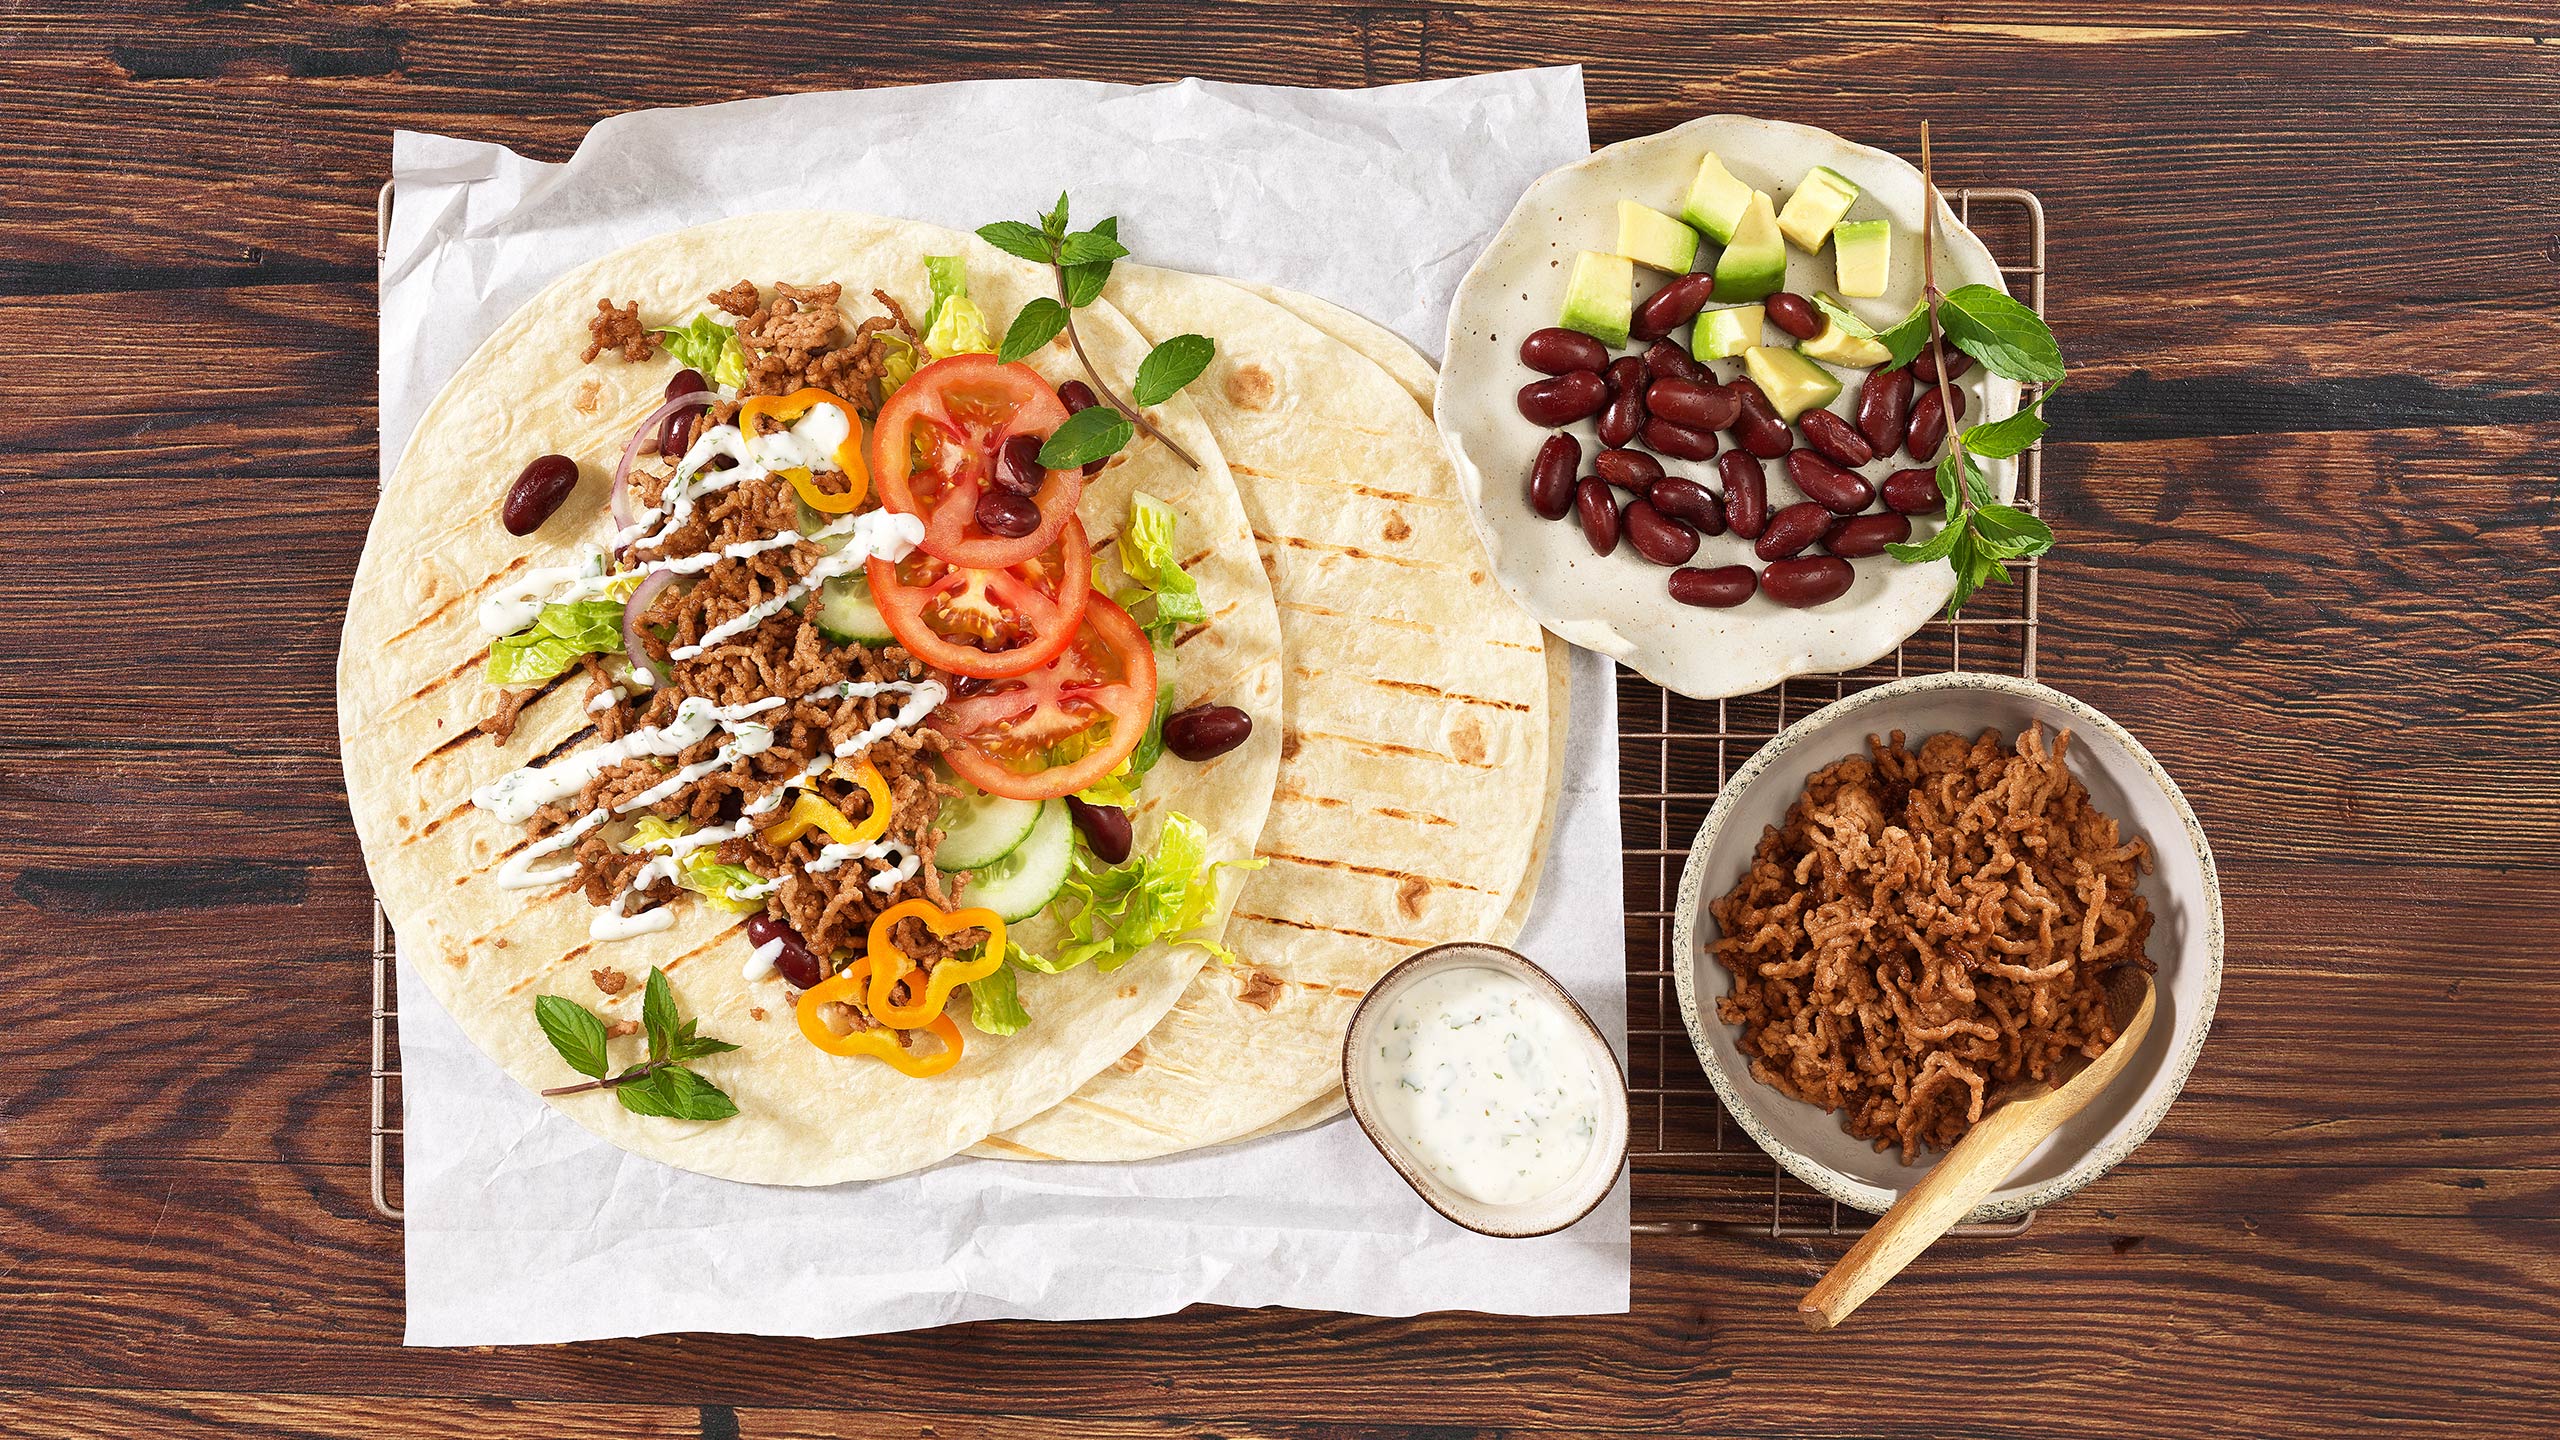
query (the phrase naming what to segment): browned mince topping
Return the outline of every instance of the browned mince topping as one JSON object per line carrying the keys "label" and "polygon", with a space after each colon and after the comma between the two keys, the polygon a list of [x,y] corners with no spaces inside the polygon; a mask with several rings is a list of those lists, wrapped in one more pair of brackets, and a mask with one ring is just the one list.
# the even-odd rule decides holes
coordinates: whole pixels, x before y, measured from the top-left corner
{"label": "browned mince topping", "polygon": [[656,351],[658,340],[638,318],[638,301],[629,302],[619,308],[608,298],[597,301],[598,314],[589,320],[590,342],[581,353],[582,363],[591,363],[605,350],[618,350],[625,361],[640,362],[648,360]]}
{"label": "browned mince topping", "polygon": [[742,280],[725,289],[710,292],[707,298],[714,306],[741,318],[753,315],[762,303],[758,288],[750,281]]}
{"label": "browned mince topping", "polygon": [[610,996],[620,994],[629,985],[629,976],[617,968],[606,967],[591,970],[591,979],[600,993]]}
{"label": "browned mince topping", "polygon": [[623,1038],[639,1033],[642,1028],[641,1022],[632,1020],[617,1020],[608,1025],[606,1031],[608,1038]]}
{"label": "browned mince topping", "polygon": [[525,706],[541,692],[536,688],[499,689],[496,709],[488,716],[478,722],[475,728],[501,745],[510,740]]}
{"label": "browned mince topping", "polygon": [[1990,729],[1973,740],[1941,733],[1911,752],[1901,732],[1813,775],[1781,826],[1765,829],[1749,872],[1711,908],[1721,930],[1716,959],[1733,974],[1733,993],[1718,1002],[1721,1019],[1740,1026],[1754,1077],[1792,1096],[1843,1114],[1848,1132],[1911,1157],[1953,1144],[1983,1115],[1986,1093],[2023,1079],[2046,1079],[2067,1056],[2096,1057],[2116,1037],[2105,978],[2123,965],[2152,969],[2143,948],[2154,917],[2135,888],[2152,857],[2144,839],[2126,840],[2064,764],[2067,731],[2048,749],[2033,728],[2010,747]]}

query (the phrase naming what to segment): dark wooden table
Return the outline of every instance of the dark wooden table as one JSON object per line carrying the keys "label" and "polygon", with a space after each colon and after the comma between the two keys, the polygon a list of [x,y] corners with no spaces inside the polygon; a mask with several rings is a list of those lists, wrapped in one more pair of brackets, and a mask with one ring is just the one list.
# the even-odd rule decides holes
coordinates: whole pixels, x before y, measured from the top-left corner
{"label": "dark wooden table", "polygon": [[[0,1434],[1269,1436],[1667,1433],[1763,1436],[2549,1434],[2560,1424],[2560,558],[2560,236],[2560,8],[2487,3],[1999,5],[1603,4],[1058,4],[1010,17],[966,7],[654,7],[623,0],[352,4],[24,0],[0,13],[0,1013]],[[2031,186],[2054,211],[2055,319],[2081,374],[2056,408],[2044,674],[2128,723],[2178,772],[2217,844],[2230,918],[2230,970],[2213,1039],[2181,1103],[2134,1161],[2015,1240],[1938,1250],[1838,1335],[1808,1336],[1791,1305],[1842,1242],[1640,1238],[1632,1315],[1555,1321],[1220,1311],[1075,1328],[1003,1324],[835,1344],[696,1337],[468,1353],[402,1351],[400,1234],[366,1202],[363,983],[368,894],[338,775],[331,676],[343,601],[374,495],[372,202],[394,125],[495,139],[555,159],[605,114],[789,90],[1017,74],[1362,85],[1580,60],[1599,142],[1721,109],[1807,120],[1908,152],[1931,117],[1947,182]],[[1669,1207],[1640,1173],[1639,1215]]]}

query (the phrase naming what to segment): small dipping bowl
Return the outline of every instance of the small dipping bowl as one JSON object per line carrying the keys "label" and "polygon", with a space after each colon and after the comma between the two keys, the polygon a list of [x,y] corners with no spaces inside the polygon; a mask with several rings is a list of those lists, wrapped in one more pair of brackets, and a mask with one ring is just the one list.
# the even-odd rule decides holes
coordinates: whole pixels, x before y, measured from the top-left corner
{"label": "small dipping bowl", "polygon": [[[1457,1225],[1496,1238],[1528,1238],[1560,1231],[1587,1216],[1611,1191],[1627,1160],[1629,1125],[1623,1069],[1605,1037],[1569,993],[1549,973],[1515,951],[1493,944],[1459,942],[1422,949],[1384,974],[1354,1012],[1345,1035],[1342,1075],[1348,1107],[1371,1143],[1425,1202]],[[1378,1030],[1414,985],[1462,968],[1488,970],[1523,981],[1534,995],[1554,1005],[1565,1022],[1561,1027],[1580,1054],[1558,1057],[1565,1064],[1578,1057],[1590,1065],[1598,1114],[1591,1147],[1571,1175],[1545,1193],[1507,1204],[1479,1200],[1446,1182],[1390,1128],[1369,1088],[1364,1057],[1379,1043]]]}

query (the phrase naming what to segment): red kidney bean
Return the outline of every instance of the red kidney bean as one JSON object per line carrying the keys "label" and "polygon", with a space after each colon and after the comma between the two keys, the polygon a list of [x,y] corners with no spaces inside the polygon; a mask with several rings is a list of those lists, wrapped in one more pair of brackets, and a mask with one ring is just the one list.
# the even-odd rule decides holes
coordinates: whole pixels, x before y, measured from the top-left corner
{"label": "red kidney bean", "polygon": [[1763,533],[1769,514],[1765,469],[1760,460],[1742,452],[1728,452],[1718,460],[1719,473],[1724,486],[1723,503],[1729,525],[1734,535],[1754,541]]}
{"label": "red kidney bean", "polygon": [[775,958],[776,969],[790,985],[803,990],[815,987],[823,977],[823,967],[797,931],[786,922],[768,913],[759,913],[748,918],[744,927],[751,945],[757,948],[779,941],[782,946]]}
{"label": "red kidney bean", "polygon": [[1037,506],[1029,499],[1001,488],[990,487],[981,491],[974,510],[975,519],[980,526],[992,534],[1008,538],[1018,538],[1029,535],[1039,528],[1041,517]]}
{"label": "red kidney bean", "polygon": [[1162,732],[1166,749],[1185,761],[1203,762],[1233,750],[1249,737],[1254,726],[1250,715],[1237,707],[1221,705],[1199,705],[1175,712],[1166,719]]}
{"label": "red kidney bean", "polygon": [[1933,384],[1942,377],[1951,382],[1959,378],[1970,369],[1973,362],[1970,356],[1941,342],[1923,348],[1912,364],[1913,373],[1918,380]]}
{"label": "red kidney bean", "polygon": [[1041,436],[1021,434],[1009,438],[999,450],[992,477],[996,485],[1017,496],[1030,496],[1036,493],[1045,479],[1045,467],[1041,466],[1038,458],[1043,442]]}
{"label": "red kidney bean", "polygon": [[1808,608],[1826,603],[1847,593],[1854,582],[1855,572],[1849,561],[1832,556],[1811,556],[1785,560],[1769,565],[1760,577],[1760,589],[1775,602],[1793,608]]}
{"label": "red kidney bean", "polygon": [[1527,491],[1532,508],[1542,517],[1551,520],[1561,519],[1570,508],[1581,455],[1581,444],[1572,435],[1559,432],[1548,437],[1541,447],[1531,469]]}
{"label": "red kidney bean", "polygon": [[1814,451],[1801,449],[1789,453],[1787,460],[1790,478],[1801,492],[1835,514],[1851,515],[1863,510],[1875,499],[1875,487],[1862,476],[1842,468]]}
{"label": "red kidney bean", "polygon": [[687,451],[691,443],[693,429],[697,416],[704,413],[706,407],[692,407],[670,413],[661,421],[658,439],[658,453],[672,464]]}
{"label": "red kidney bean", "polygon": [[1648,373],[1655,380],[1675,379],[1703,385],[1717,384],[1712,371],[1697,361],[1675,341],[1657,340],[1641,357]]}
{"label": "red kidney bean", "polygon": [[1941,396],[1953,396],[1955,420],[1961,421],[1967,404],[1963,390],[1950,387],[1943,391],[1934,385],[1922,392],[1912,407],[1904,448],[1915,458],[1926,461],[1934,459],[1944,444],[1949,427],[1949,420]]}
{"label": "red kidney bean", "polygon": [[1657,452],[1685,460],[1700,461],[1714,457],[1719,449],[1719,442],[1714,431],[1684,426],[1665,419],[1656,418],[1646,421],[1641,433],[1646,445]]}
{"label": "red kidney bean", "polygon": [[1522,363],[1545,374],[1558,376],[1581,372],[1599,372],[1609,363],[1609,351],[1598,339],[1580,332],[1560,327],[1547,327],[1532,332],[1522,343],[1519,353]]}
{"label": "red kidney bean", "polygon": [[1581,445],[1575,437],[1561,432],[1549,436],[1538,451],[1528,478],[1527,495],[1533,510],[1542,517],[1551,520],[1561,519],[1570,508],[1581,455]]}
{"label": "red kidney bean", "polygon": [[670,400],[709,389],[709,384],[697,369],[683,368],[674,373],[665,384],[662,398]]}
{"label": "red kidney bean", "polygon": [[1827,458],[1844,467],[1854,469],[1875,459],[1875,453],[1864,437],[1847,421],[1832,411],[1816,409],[1808,411],[1799,417],[1799,426],[1809,444]]}
{"label": "red kidney bean", "polygon": [[1744,603],[1755,593],[1759,583],[1757,573],[1746,563],[1718,567],[1677,569],[1669,578],[1668,586],[1671,597],[1679,603],[1706,608],[1726,608]]}
{"label": "red kidney bean", "polygon": [[1664,471],[1659,461],[1651,455],[1634,449],[1614,448],[1601,451],[1594,457],[1593,468],[1603,479],[1616,486],[1641,495],[1664,477]]}
{"label": "red kidney bean", "polygon": [[1945,503],[1937,485],[1935,471],[1930,468],[1909,468],[1895,471],[1886,477],[1880,487],[1881,497],[1892,511],[1905,515],[1927,515],[1942,512]]}
{"label": "red kidney bean", "polygon": [[1856,427],[1874,456],[1891,455],[1901,447],[1907,427],[1909,406],[1913,387],[1911,371],[1906,367],[1872,372],[1862,384],[1855,410]]}
{"label": "red kidney bean", "polygon": [[1655,380],[1647,390],[1646,405],[1650,414],[1688,428],[1709,431],[1721,430],[1732,424],[1740,409],[1740,402],[1730,391],[1720,385],[1704,384],[1673,378]]}
{"label": "red kidney bean", "polygon": [[1604,447],[1619,448],[1626,446],[1648,427],[1642,384],[1631,384],[1618,391],[1602,411],[1598,423],[1598,435]]}
{"label": "red kidney bean", "polygon": [[1071,819],[1096,857],[1107,865],[1117,865],[1126,861],[1132,849],[1133,828],[1126,809],[1092,804],[1071,795],[1065,800]]}
{"label": "red kidney bean", "polygon": [[1823,324],[1813,307],[1803,296],[1790,292],[1780,291],[1770,295],[1763,301],[1766,318],[1787,334],[1799,340],[1810,340],[1821,332]]}
{"label": "red kidney bean", "polygon": [[1824,536],[1834,516],[1817,502],[1803,501],[1783,507],[1770,516],[1765,527],[1755,543],[1755,554],[1764,561],[1778,561],[1794,555]]}
{"label": "red kidney bean", "polygon": [[1792,432],[1757,385],[1746,377],[1738,377],[1726,386],[1739,405],[1738,413],[1730,428],[1743,449],[1762,459],[1772,459],[1786,454],[1793,446]]}
{"label": "red kidney bean", "polygon": [[1565,425],[1590,417],[1610,402],[1610,391],[1606,382],[1594,371],[1583,370],[1524,385],[1517,394],[1517,404],[1521,414],[1534,424],[1551,428]]}
{"label": "red kidney bean", "polygon": [[1614,398],[1629,390],[1641,392],[1647,385],[1651,378],[1643,360],[1636,356],[1623,356],[1611,362],[1605,369],[1604,376],[1610,395]]}
{"label": "red kidney bean", "polygon": [[1616,548],[1621,532],[1619,509],[1607,483],[1595,477],[1584,477],[1577,485],[1574,498],[1580,524],[1587,541],[1596,554],[1606,557]]}
{"label": "red kidney bean", "polygon": [[[1071,380],[1059,386],[1057,391],[1060,401],[1071,415],[1098,405],[1100,401],[1092,389],[1082,381]],[[1088,477],[1098,474],[1107,464],[1108,457],[1085,463],[1081,473]]]}
{"label": "red kidney bean", "polygon": [[1680,521],[1665,517],[1643,499],[1627,505],[1623,519],[1626,538],[1639,555],[1655,564],[1670,567],[1684,565],[1696,552],[1699,542],[1698,532]]}
{"label": "red kidney bean", "polygon": [[1908,541],[1913,530],[1908,516],[1889,512],[1837,518],[1822,537],[1823,547],[1841,558],[1862,558],[1883,554],[1886,546]]}
{"label": "red kidney bean", "polygon": [[1630,322],[1630,336],[1637,341],[1655,341],[1693,319],[1712,294],[1713,278],[1710,273],[1691,273],[1674,279],[1635,309]]}
{"label": "red kidney bean", "polygon": [[1667,476],[1653,483],[1648,496],[1651,506],[1663,515],[1686,524],[1708,537],[1724,534],[1727,526],[1723,505],[1713,491],[1697,481],[1683,477]]}
{"label": "red kidney bean", "polygon": [[502,525],[511,535],[529,536],[556,512],[576,485],[580,475],[576,462],[563,455],[545,454],[528,463],[510,487],[502,505]]}

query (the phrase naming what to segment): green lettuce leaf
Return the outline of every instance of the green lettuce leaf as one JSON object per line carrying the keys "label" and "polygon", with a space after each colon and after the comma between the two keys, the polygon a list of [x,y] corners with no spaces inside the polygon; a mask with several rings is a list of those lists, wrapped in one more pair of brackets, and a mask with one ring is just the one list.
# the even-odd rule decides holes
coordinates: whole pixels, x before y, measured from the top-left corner
{"label": "green lettuce leaf", "polygon": [[964,353],[992,353],[996,350],[982,312],[969,297],[964,261],[954,256],[927,256],[924,260],[932,296],[922,337],[932,358],[938,360]]}
{"label": "green lettuce leaf", "polygon": [[652,330],[665,350],[683,365],[697,370],[718,385],[735,389],[744,379],[743,349],[733,329],[704,312],[679,327]]}
{"label": "green lettuce leaf", "polygon": [[[689,851],[680,861],[676,882],[680,888],[699,894],[714,904],[737,913],[755,913],[767,908],[764,895],[740,893],[763,885],[767,878],[745,867],[718,861],[716,847],[706,846]],[[690,818],[647,815],[637,822],[628,838],[619,846],[626,854],[666,848],[666,842],[698,828]]]}
{"label": "green lettuce leaf", "polygon": [[968,983],[972,1026],[983,1034],[1005,1036],[1015,1034],[1029,1024],[1031,1018],[1020,1002],[1014,967],[1029,956],[1019,945],[1007,941],[1007,962],[989,975]]}
{"label": "green lettuce leaf", "polygon": [[1117,867],[1094,869],[1089,853],[1080,849],[1063,893],[1081,906],[1067,922],[1067,936],[1053,959],[1025,954],[1020,962],[1048,973],[1059,973],[1089,962],[1106,972],[1119,968],[1150,944],[1165,940],[1197,946],[1223,962],[1233,962],[1234,954],[1210,939],[1185,934],[1203,924],[1217,900],[1217,874],[1221,869],[1259,869],[1263,861],[1210,861],[1205,830],[1189,816],[1170,814],[1154,850]]}
{"label": "green lettuce leaf", "polygon": [[581,655],[619,653],[623,648],[621,629],[624,608],[623,601],[606,596],[543,606],[531,627],[493,642],[484,676],[490,684],[521,685],[546,680],[569,669]]}
{"label": "green lettuce leaf", "polygon": [[1118,538],[1117,551],[1123,570],[1156,599],[1153,614],[1145,625],[1151,635],[1166,634],[1207,619],[1195,580],[1182,570],[1177,549],[1179,514],[1170,504],[1143,492],[1133,494],[1129,521]]}

